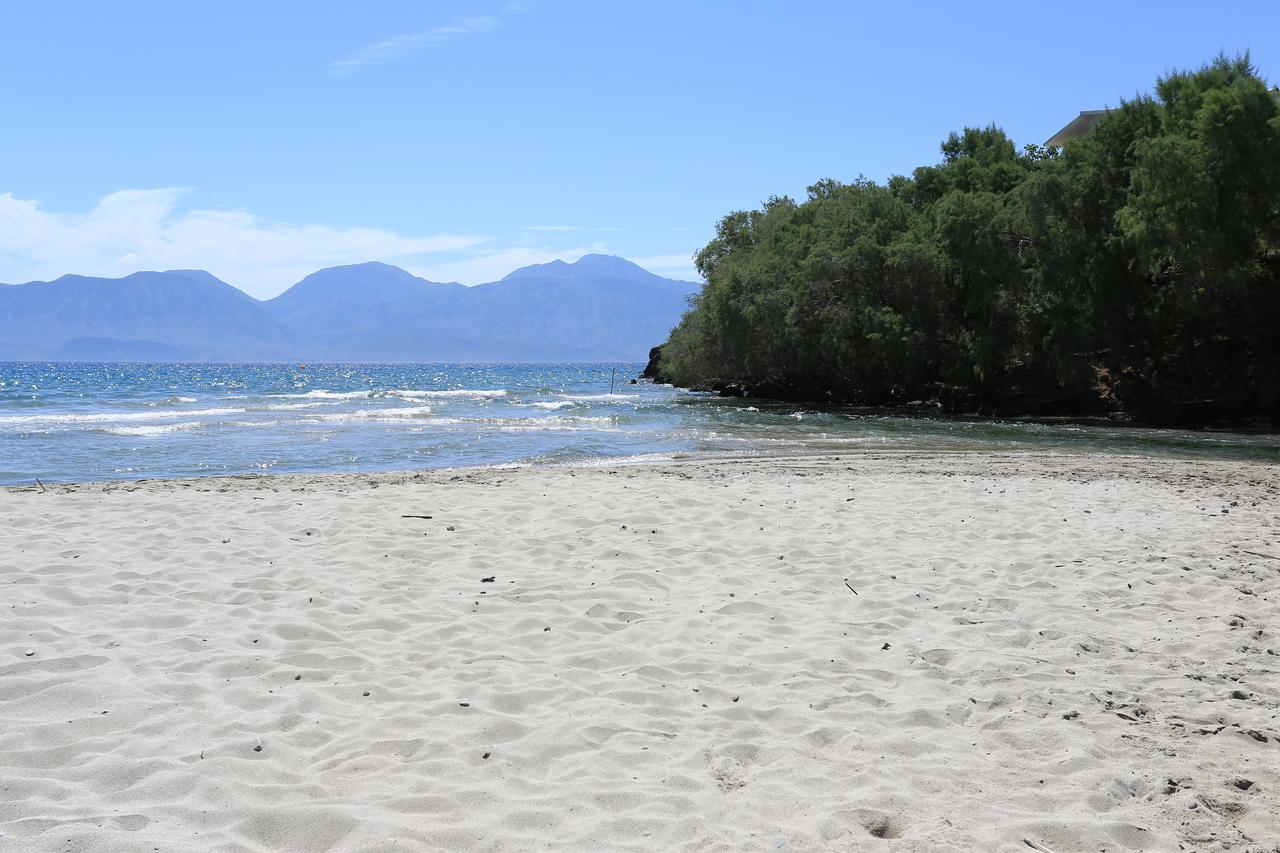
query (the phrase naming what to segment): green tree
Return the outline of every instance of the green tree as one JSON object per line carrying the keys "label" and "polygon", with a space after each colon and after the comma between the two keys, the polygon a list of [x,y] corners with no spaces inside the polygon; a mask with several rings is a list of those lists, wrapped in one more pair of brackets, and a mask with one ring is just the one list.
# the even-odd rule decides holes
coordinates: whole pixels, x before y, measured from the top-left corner
{"label": "green tree", "polygon": [[665,346],[663,377],[685,385],[740,383],[778,393],[890,404],[950,389],[954,398],[1016,408],[1012,388],[1032,382],[1041,400],[1095,401],[1139,410],[1153,417],[1176,417],[1191,404],[1280,413],[1280,107],[1247,57],[1220,57],[1197,71],[1172,73],[1158,81],[1154,96],[1128,100],[1060,152],[1032,146],[1020,152],[999,127],[968,128],[942,142],[940,162],[886,182],[821,180],[800,203],[782,196],[725,217],[695,261],[707,284]]}

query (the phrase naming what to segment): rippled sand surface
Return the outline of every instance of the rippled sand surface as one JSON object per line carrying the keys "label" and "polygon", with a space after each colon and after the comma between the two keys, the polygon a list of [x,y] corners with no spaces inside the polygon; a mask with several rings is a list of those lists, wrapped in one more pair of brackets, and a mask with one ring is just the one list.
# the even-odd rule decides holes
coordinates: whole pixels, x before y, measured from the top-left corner
{"label": "rippled sand surface", "polygon": [[1280,839],[1280,468],[1266,464],[1078,456],[913,453],[596,468],[191,480],[2,490],[0,508],[0,851],[778,850],[1274,850]]}

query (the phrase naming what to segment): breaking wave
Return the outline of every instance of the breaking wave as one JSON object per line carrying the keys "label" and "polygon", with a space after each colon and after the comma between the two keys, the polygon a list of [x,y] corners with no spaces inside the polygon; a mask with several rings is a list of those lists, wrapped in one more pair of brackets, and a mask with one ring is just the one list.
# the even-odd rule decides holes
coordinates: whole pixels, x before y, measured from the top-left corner
{"label": "breaking wave", "polygon": [[111,426],[97,430],[112,435],[136,437],[150,437],[203,428],[205,424],[200,421],[171,424],[146,425],[132,426]]}
{"label": "breaking wave", "polygon": [[495,398],[507,396],[508,392],[503,389],[461,389],[424,390],[414,389],[374,389],[341,392],[319,389],[309,391],[302,393],[273,395],[287,398],[341,400],[390,398],[421,399],[456,397],[479,398]]}
{"label": "breaking wave", "polygon": [[10,416],[0,416],[0,428],[12,425],[51,425],[89,423],[108,423],[165,420],[206,417],[228,414],[238,414],[246,412],[245,408],[212,408],[214,409],[142,412],[76,413]]}

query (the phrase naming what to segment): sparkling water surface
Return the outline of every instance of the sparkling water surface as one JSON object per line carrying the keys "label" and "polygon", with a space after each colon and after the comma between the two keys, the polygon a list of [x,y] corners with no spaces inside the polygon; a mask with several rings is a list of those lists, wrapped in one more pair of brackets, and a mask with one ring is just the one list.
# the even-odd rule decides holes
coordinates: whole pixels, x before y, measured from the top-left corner
{"label": "sparkling water surface", "polygon": [[1033,450],[1065,453],[1087,451],[1280,460],[1280,436],[1210,432],[910,418],[720,398],[646,383],[628,384],[642,364],[488,365],[424,365],[146,364],[0,363],[0,483],[87,481],[226,474],[398,470],[469,466],[666,459],[683,455],[749,455],[871,450]]}

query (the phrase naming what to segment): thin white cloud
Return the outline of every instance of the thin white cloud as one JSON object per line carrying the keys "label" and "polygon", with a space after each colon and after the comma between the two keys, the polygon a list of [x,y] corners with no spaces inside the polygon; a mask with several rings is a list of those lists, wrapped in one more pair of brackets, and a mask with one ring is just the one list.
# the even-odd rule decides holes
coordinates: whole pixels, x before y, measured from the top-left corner
{"label": "thin white cloud", "polygon": [[330,76],[345,77],[365,66],[387,62],[421,49],[437,48],[466,37],[491,31],[499,26],[499,21],[491,16],[477,16],[456,19],[449,24],[411,33],[396,35],[365,46],[351,55],[333,62],[329,67]]}
{"label": "thin white cloud", "polygon": [[383,229],[269,222],[243,210],[177,209],[189,191],[179,188],[125,190],[108,195],[87,213],[62,213],[46,210],[38,202],[0,193],[0,281],[15,283],[32,280],[51,280],[69,272],[113,278],[141,270],[203,268],[254,296],[265,297],[279,293],[305,275],[327,266],[375,260],[401,264],[420,263],[428,256],[470,250],[486,242],[484,237],[462,234],[407,236]]}
{"label": "thin white cloud", "polygon": [[[467,234],[407,235],[384,229],[267,221],[245,210],[185,209],[181,204],[192,192],[181,187],[144,190],[123,190],[104,197],[88,212],[58,212],[45,209],[39,202],[0,193],[0,282],[15,283],[55,279],[67,273],[116,278],[141,270],[204,269],[253,296],[263,299],[278,294],[305,276],[324,267],[375,260],[395,264],[433,281],[458,281],[470,285],[497,280],[519,267],[560,259],[571,263],[587,253],[624,254],[618,248],[548,225],[541,241],[502,246],[485,237]],[[690,254],[676,253],[630,257],[638,265],[667,277],[697,280]],[[556,245],[558,234],[574,241],[572,246]]]}

